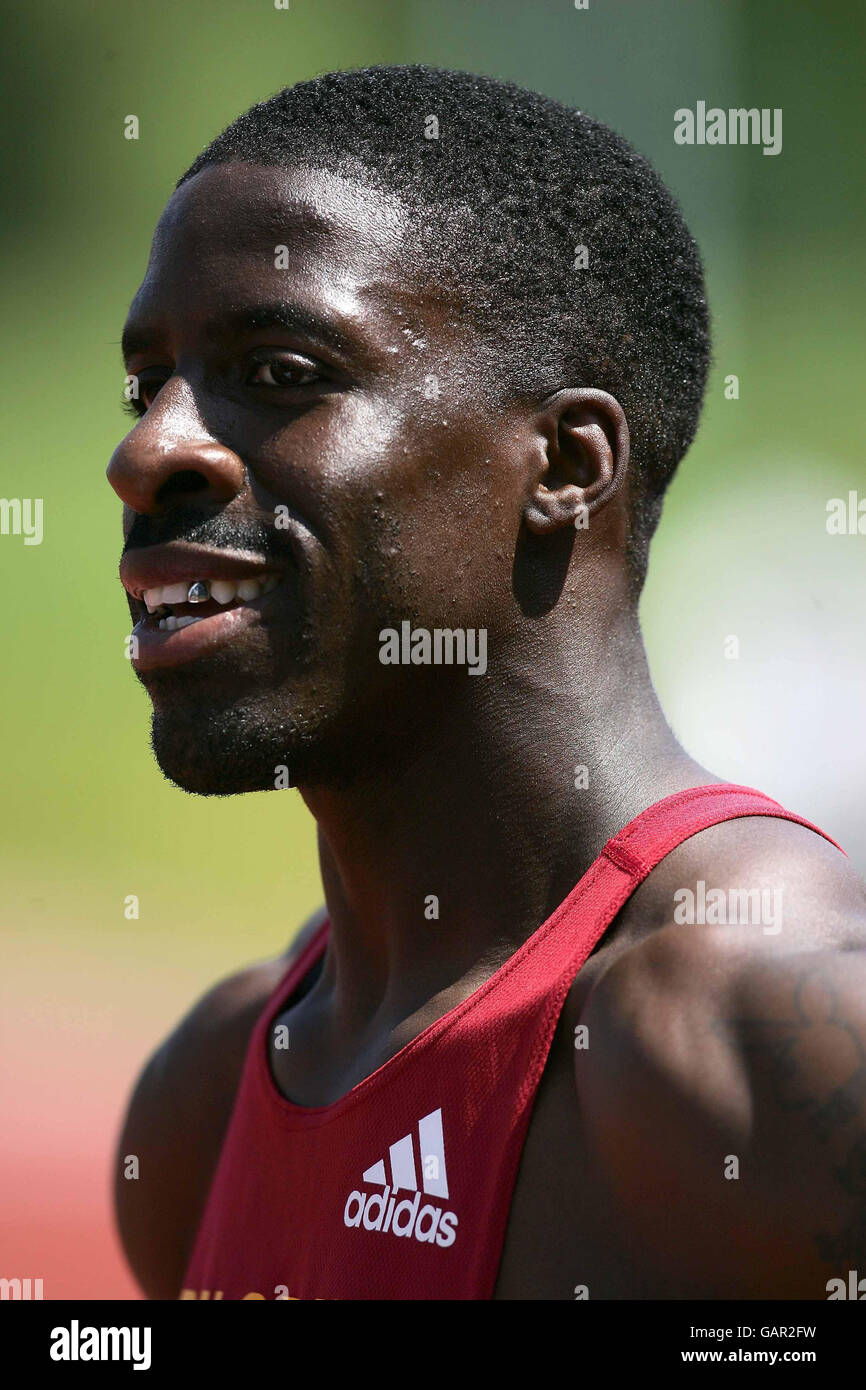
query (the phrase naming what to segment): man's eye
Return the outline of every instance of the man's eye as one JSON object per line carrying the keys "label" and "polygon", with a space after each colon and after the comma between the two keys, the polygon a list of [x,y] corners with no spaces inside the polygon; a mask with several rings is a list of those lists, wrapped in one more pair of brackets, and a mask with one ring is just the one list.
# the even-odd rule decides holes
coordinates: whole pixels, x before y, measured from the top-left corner
{"label": "man's eye", "polygon": [[314,365],[307,359],[286,353],[270,356],[254,363],[248,384],[288,387],[306,386],[318,379],[319,374]]}
{"label": "man's eye", "polygon": [[169,378],[171,372],[130,374],[125,385],[121,404],[123,409],[134,417],[141,417],[151,405],[155,396]]}

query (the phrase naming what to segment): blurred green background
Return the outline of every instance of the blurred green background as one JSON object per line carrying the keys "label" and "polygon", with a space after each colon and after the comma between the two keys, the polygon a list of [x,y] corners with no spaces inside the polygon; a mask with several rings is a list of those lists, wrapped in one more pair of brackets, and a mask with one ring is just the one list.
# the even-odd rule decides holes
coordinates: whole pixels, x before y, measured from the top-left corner
{"label": "blurred green background", "polygon": [[[124,1098],[140,1062],[189,1003],[219,975],[282,949],[320,899],[312,823],[296,794],[194,801],[162,780],[149,753],[147,704],[124,658],[127,613],[117,578],[121,508],[103,479],[108,457],[126,429],[118,342],[126,309],[145,267],[151,233],[175,180],[206,141],[241,110],[286,84],[332,68],[418,60],[506,77],[586,109],[614,126],[650,157],[679,197],[706,260],[717,353],[702,429],[667,502],[642,610],[652,668],[671,721],[690,750],[720,773],[766,790],[825,826],[866,870],[863,613],[865,536],[828,536],[826,501],[866,490],[863,450],[862,253],[865,11],[857,1],[819,5],[778,0],[591,0],[587,12],[566,1],[294,0],[282,11],[269,0],[74,0],[61,6],[4,5],[3,85],[7,96],[3,300],[4,496],[44,498],[44,543],[0,535],[4,611],[2,756],[3,1122],[0,1186],[0,1276],[44,1278],[45,1297],[136,1296],[111,1234],[108,1200],[112,1145]],[[696,104],[783,108],[783,150],[674,145],[674,110]],[[140,140],[123,139],[124,117],[139,115]],[[140,919],[124,919],[126,895],[139,895]],[[727,374],[739,376],[739,400],[724,399]],[[724,657],[729,635],[739,638],[739,660]]]}

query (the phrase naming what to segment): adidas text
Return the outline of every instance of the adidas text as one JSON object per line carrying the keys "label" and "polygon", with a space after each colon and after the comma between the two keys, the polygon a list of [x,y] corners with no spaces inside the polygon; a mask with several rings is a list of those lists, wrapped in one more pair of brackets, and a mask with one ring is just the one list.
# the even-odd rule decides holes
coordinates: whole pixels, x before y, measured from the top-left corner
{"label": "adidas text", "polygon": [[[381,1186],[381,1191],[371,1195],[362,1190],[352,1190],[343,1209],[345,1226],[392,1233],[399,1237],[413,1237],[420,1242],[447,1247],[455,1242],[458,1219],[453,1211],[443,1211],[428,1201],[422,1206],[422,1192],[419,1188],[414,1137],[411,1132],[389,1146],[390,1183],[384,1159],[379,1159],[360,1175],[363,1182]],[[449,1194],[441,1107],[421,1117],[417,1126],[417,1140],[423,1196],[448,1200]],[[399,1200],[396,1194],[402,1190],[412,1194]]]}
{"label": "adidas text", "polygon": [[457,1215],[450,1211],[444,1212],[428,1203],[421,1206],[422,1193],[416,1192],[413,1197],[397,1201],[387,1185],[383,1192],[370,1194],[355,1189],[347,1200],[344,1212],[344,1224],[348,1227],[363,1227],[368,1230],[390,1232],[399,1237],[414,1237],[421,1242],[435,1243],[442,1247],[450,1246],[456,1240]]}

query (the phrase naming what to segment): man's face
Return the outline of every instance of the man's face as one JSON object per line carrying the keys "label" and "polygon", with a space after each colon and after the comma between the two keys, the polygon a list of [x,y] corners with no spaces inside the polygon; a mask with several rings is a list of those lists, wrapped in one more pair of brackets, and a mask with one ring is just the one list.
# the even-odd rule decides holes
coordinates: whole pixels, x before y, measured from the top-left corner
{"label": "man's face", "polygon": [[274,787],[282,765],[297,784],[344,778],[387,755],[388,742],[441,716],[466,667],[396,667],[379,662],[381,628],[417,627],[506,629],[512,616],[511,568],[525,490],[513,420],[498,405],[479,341],[414,248],[410,221],[398,202],[320,170],[285,171],[237,163],[206,168],[174,194],[158,226],[146,275],[132,303],[124,335],[127,372],[138,380],[140,419],[112,456],[107,476],[125,504],[122,574],[135,624],[133,663],[154,704],[154,750],[165,773],[191,792],[225,793]]}

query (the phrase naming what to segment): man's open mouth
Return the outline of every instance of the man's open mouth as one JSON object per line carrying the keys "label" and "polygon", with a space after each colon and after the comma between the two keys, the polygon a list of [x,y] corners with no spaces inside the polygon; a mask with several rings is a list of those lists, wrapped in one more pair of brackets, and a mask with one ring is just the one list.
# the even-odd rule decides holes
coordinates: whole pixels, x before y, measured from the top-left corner
{"label": "man's open mouth", "polygon": [[222,611],[251,603],[276,588],[282,576],[275,574],[263,574],[256,578],[207,580],[191,578],[145,589],[137,601],[142,608],[142,618],[147,614],[160,631],[173,631],[193,624]]}
{"label": "man's open mouth", "polygon": [[[122,557],[120,571],[134,623],[130,658],[139,672],[187,663],[230,643],[249,640],[262,623],[271,622],[278,610],[281,622],[293,622],[297,604],[297,585],[284,583],[290,575],[296,580],[298,571],[290,556],[280,566],[247,552],[224,550],[178,542],[128,550]],[[271,595],[276,588],[286,592],[287,603],[280,604],[280,593]]]}

